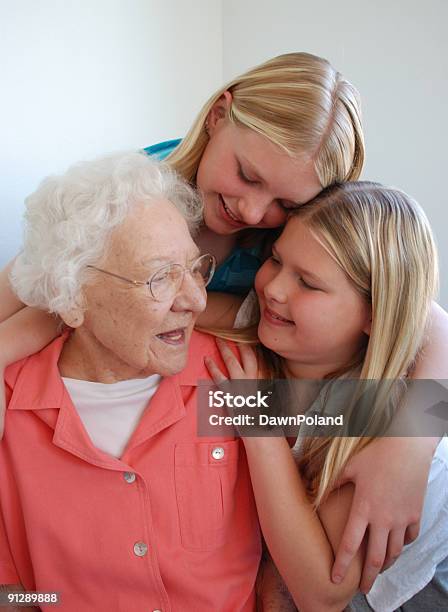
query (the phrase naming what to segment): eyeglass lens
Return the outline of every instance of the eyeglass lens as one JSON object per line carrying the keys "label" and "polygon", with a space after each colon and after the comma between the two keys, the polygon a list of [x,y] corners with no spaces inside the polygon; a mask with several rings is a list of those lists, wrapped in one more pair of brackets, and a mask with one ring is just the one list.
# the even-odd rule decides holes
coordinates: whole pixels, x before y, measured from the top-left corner
{"label": "eyeglass lens", "polygon": [[[150,292],[155,299],[162,300],[172,297],[179,289],[182,283],[185,271],[184,267],[179,264],[171,264],[171,265],[161,269],[150,279]],[[204,287],[210,282],[214,271],[214,258],[209,255],[203,255],[194,264],[190,270],[192,276],[197,284]]]}

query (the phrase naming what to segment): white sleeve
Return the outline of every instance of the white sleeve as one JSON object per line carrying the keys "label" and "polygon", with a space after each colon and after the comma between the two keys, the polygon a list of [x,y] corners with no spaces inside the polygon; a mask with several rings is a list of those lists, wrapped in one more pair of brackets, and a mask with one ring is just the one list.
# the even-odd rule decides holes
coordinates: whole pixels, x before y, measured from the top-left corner
{"label": "white sleeve", "polygon": [[248,294],[245,299],[242,303],[239,309],[235,318],[234,327],[235,329],[247,327],[256,324],[259,318],[259,314],[258,299],[254,290],[252,289]]}
{"label": "white sleeve", "polygon": [[404,548],[402,553],[393,566],[378,576],[367,598],[369,605],[377,612],[384,612],[394,610],[399,607],[420,591],[432,580],[438,564],[448,557],[448,438],[444,437],[439,444],[433,459],[430,471],[419,536],[415,541]]}

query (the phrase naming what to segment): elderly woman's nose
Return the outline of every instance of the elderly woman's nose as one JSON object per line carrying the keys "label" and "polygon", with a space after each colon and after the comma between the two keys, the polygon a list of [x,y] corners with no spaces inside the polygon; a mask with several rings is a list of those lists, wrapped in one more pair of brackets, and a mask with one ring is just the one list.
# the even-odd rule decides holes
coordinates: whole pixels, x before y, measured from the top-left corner
{"label": "elderly woman's nose", "polygon": [[203,284],[199,284],[191,274],[187,271],[184,276],[183,281],[174,301],[173,309],[177,311],[184,310],[188,310],[197,313],[203,312],[205,310],[207,297],[205,288]]}

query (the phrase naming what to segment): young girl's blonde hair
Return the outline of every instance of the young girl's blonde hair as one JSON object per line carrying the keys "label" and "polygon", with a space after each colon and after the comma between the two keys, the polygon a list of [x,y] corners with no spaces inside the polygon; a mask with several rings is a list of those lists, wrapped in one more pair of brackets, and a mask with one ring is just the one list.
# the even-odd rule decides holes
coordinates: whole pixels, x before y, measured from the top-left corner
{"label": "young girl's blonde hair", "polygon": [[[402,191],[367,182],[331,186],[293,214],[304,222],[315,238],[343,270],[354,287],[371,306],[371,329],[365,353],[360,356],[358,365],[360,369],[359,380],[378,380],[393,381],[404,377],[410,370],[423,343],[431,301],[435,296],[438,286],[438,269],[436,248],[429,223],[421,207]],[[305,441],[301,454],[299,466],[306,477],[311,495],[317,507],[333,487],[349,459],[364,446],[370,442],[369,438],[336,438],[311,438]],[[384,401],[375,401],[372,408],[377,414],[368,415],[371,422],[380,422],[387,405]]]}
{"label": "young girl's blonde hair", "polygon": [[[419,205],[403,192],[368,182],[354,182],[330,186],[305,205],[295,210],[288,223],[299,217],[310,230],[315,238],[343,270],[354,287],[371,306],[371,331],[364,351],[351,362],[343,372],[329,373],[328,378],[335,378],[354,370],[361,382],[367,380],[385,380],[386,384],[372,405],[375,414],[369,414],[370,424],[380,423],[388,404],[382,400],[391,388],[387,383],[404,377],[411,369],[424,340],[430,305],[438,289],[438,269],[436,248],[428,220]],[[333,487],[350,458],[371,441],[369,437],[345,437],[323,438],[306,438],[300,449],[299,468],[307,483],[310,496],[317,508]],[[263,362],[261,368],[265,376],[284,377],[281,358],[267,349],[258,347],[258,352]],[[231,340],[254,343],[255,329],[251,327],[243,330],[209,330],[214,334]]]}
{"label": "young girl's blonde hair", "polygon": [[357,90],[336,71],[325,59],[306,53],[290,53],[273,58],[236,78],[216,92],[203,107],[193,125],[181,143],[166,160],[188,181],[194,182],[201,158],[208,141],[206,122],[209,112],[226,90],[233,95],[228,117],[235,125],[252,129],[280,147],[292,156],[305,156],[313,159],[322,188],[335,182],[355,180],[360,176],[364,160],[364,142],[361,124],[359,96]]}

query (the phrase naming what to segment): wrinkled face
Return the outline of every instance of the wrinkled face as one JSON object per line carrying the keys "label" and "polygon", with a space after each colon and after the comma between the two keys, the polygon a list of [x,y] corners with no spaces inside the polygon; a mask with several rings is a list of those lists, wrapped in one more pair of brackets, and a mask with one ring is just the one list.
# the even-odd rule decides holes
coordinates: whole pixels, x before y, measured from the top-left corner
{"label": "wrinkled face", "polygon": [[252,130],[236,126],[223,117],[214,122],[211,115],[209,126],[210,140],[203,154],[197,173],[197,186],[201,191],[205,202],[204,219],[208,228],[219,234],[231,234],[248,227],[273,228],[284,224],[289,209],[294,208],[308,201],[320,192],[322,188],[317,177],[312,161],[293,158],[267,139]]}
{"label": "wrinkled face", "polygon": [[[93,270],[93,281],[84,288],[87,305],[83,323],[76,331],[96,360],[101,359],[103,364],[116,374],[117,379],[147,376],[151,374],[171,375],[182,370],[186,363],[189,340],[197,315],[204,310],[206,303],[205,289],[199,286],[189,273],[185,274],[182,286],[172,300],[158,302],[152,298],[146,286],[136,286]],[[97,265],[103,269],[134,280],[145,281],[162,266],[171,263],[178,263],[187,266],[198,257],[199,251],[192,239],[184,219],[172,204],[164,199],[144,205],[138,205],[112,236],[107,256]]]}
{"label": "wrinkled face", "polygon": [[319,378],[347,365],[363,345],[370,330],[370,307],[366,300],[357,292],[344,272],[299,218],[292,218],[288,222],[281,236],[274,245],[272,257],[266,261],[257,274],[255,285],[260,304],[261,316],[258,330],[259,338],[263,344],[285,358],[292,373],[301,378]]}

